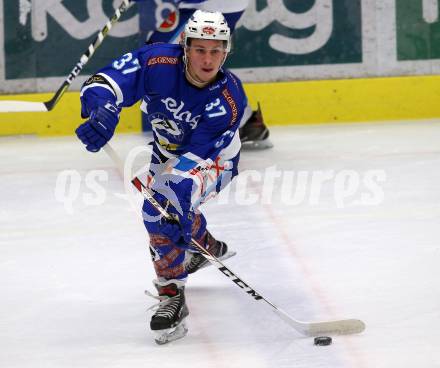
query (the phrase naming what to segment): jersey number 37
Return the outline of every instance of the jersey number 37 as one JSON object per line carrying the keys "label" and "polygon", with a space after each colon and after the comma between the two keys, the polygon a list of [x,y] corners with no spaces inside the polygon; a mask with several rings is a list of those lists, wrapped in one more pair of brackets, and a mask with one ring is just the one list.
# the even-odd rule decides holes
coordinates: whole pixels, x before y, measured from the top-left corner
{"label": "jersey number 37", "polygon": [[206,111],[208,112],[213,111],[207,115],[211,118],[221,116],[226,114],[226,110],[224,106],[219,104],[222,103],[218,97],[215,101],[206,105]]}
{"label": "jersey number 37", "polygon": [[141,68],[139,61],[137,58],[133,59],[133,54],[131,53],[126,53],[118,60],[114,61],[112,65],[113,67],[114,68],[118,70],[122,70],[122,74],[129,74],[135,72]]}

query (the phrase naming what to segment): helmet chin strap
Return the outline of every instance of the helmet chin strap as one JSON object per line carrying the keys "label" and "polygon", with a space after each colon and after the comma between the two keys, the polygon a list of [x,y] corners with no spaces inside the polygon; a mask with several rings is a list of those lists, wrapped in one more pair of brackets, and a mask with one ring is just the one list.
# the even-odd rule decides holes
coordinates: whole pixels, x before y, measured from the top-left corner
{"label": "helmet chin strap", "polygon": [[189,60],[188,60],[186,48],[184,46],[184,54],[183,59],[185,67],[185,75],[188,81],[189,82],[195,86],[199,88],[202,88],[208,85],[211,81],[206,82],[202,81],[195,76],[192,75],[189,69]]}
{"label": "helmet chin strap", "polygon": [[188,81],[195,86],[199,88],[202,88],[208,85],[211,81],[204,82],[200,80],[195,76],[193,76],[189,70],[187,63],[185,66],[185,75]]}

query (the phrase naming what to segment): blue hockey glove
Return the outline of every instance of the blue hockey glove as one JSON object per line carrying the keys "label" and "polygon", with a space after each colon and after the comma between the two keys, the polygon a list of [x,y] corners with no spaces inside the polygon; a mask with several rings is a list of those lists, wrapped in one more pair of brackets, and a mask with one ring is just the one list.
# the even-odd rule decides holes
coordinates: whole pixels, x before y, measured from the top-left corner
{"label": "blue hockey glove", "polygon": [[175,245],[186,250],[191,247],[192,226],[195,216],[193,212],[189,209],[190,205],[185,201],[182,209],[182,204],[179,204],[180,207],[178,211],[165,196],[157,192],[152,195],[158,203],[171,215],[172,219],[166,219],[160,216],[158,210],[147,200],[144,201],[143,210],[143,218],[145,226],[150,233],[155,233],[159,232],[171,239]]}
{"label": "blue hockey glove", "polygon": [[194,214],[191,212],[187,212],[180,216],[179,217],[179,221],[171,220],[162,220],[159,226],[162,233],[171,239],[175,245],[181,248],[186,249],[191,248],[192,226],[194,218]]}
{"label": "blue hockey glove", "polygon": [[[172,205],[168,210],[171,215],[178,219],[180,234],[180,245],[181,247],[183,242],[187,248],[190,247],[192,234],[192,227],[195,216],[192,210],[191,199],[192,183],[193,185],[192,179],[178,178],[177,182],[170,180],[167,187],[167,197]],[[159,184],[159,180],[154,184]]]}
{"label": "blue hockey glove", "polygon": [[192,232],[192,227],[194,220],[194,213],[191,211],[187,211],[182,214],[184,215],[179,216],[179,221],[181,229],[182,238],[185,243],[190,244],[191,244]]}
{"label": "blue hockey glove", "polygon": [[119,120],[119,112],[118,108],[108,101],[104,106],[99,106],[91,111],[89,119],[78,127],[75,132],[78,137],[86,147],[87,150],[91,152],[98,152],[112,137]]}

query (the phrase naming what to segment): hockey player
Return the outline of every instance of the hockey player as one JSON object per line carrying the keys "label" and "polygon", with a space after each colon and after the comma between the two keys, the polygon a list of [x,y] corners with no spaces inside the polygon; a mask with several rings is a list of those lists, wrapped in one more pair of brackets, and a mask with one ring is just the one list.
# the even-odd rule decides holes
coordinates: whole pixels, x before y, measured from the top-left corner
{"label": "hockey player", "polygon": [[[167,3],[170,9],[175,8],[171,11],[168,16],[154,32],[148,32],[147,37],[147,43],[154,43],[158,42],[175,43],[179,42],[181,31],[188,20],[195,10],[199,9],[207,11],[219,11],[223,13],[232,32],[234,31],[236,24],[249,4],[249,0],[236,0],[232,1],[218,0],[173,0],[174,7]],[[274,147],[269,138],[269,131],[264,123],[262,114],[259,104],[257,110],[253,111],[248,104],[245,111],[245,116],[241,123],[240,130],[240,138],[244,149],[264,149]],[[151,3],[138,1],[140,12],[151,13]]]}
{"label": "hockey player", "polygon": [[223,260],[231,255],[225,243],[217,240],[208,232],[206,219],[199,209],[200,204],[222,189],[237,173],[240,145],[238,130],[247,102],[241,83],[237,77],[222,67],[230,50],[230,29],[221,13],[197,10],[187,22],[180,45],[164,44],[148,45],[124,55],[88,79],[81,89],[81,115],[88,120],[77,128],[76,133],[89,151],[98,152],[113,136],[122,108],[129,106],[142,99],[141,107],[152,124],[154,138],[149,181],[148,185],[157,201],[173,216],[174,221],[166,221],[149,202],[145,201],[143,208],[144,223],[150,237],[150,249],[157,278],[154,282],[160,301],[150,322],[150,328],[158,334],[156,341],[161,344],[184,336],[187,332],[184,322],[188,309],[185,300],[184,286],[188,275],[206,265],[206,259],[191,247],[191,238],[195,239],[213,254]]}

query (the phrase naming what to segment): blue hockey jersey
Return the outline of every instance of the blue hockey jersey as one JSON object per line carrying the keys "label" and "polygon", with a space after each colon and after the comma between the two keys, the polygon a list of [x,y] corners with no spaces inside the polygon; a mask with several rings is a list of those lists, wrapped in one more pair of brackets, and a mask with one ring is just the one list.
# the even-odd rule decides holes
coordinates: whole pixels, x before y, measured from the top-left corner
{"label": "blue hockey jersey", "polygon": [[[220,70],[216,81],[203,88],[196,87],[189,83],[185,76],[182,47],[178,45],[162,44],[145,46],[122,56],[87,80],[81,89],[82,116],[87,117],[91,110],[110,101],[120,109],[132,105],[142,99],[141,108],[148,117],[153,129],[155,150],[162,159],[169,160],[172,166],[170,173],[195,181],[200,189],[199,197],[206,195],[207,183],[201,184],[200,173],[205,173],[217,165],[217,172],[220,161],[224,170],[230,171],[232,176],[236,176],[240,144],[238,129],[247,102],[240,80],[228,70]],[[219,190],[219,182],[210,184]]]}

